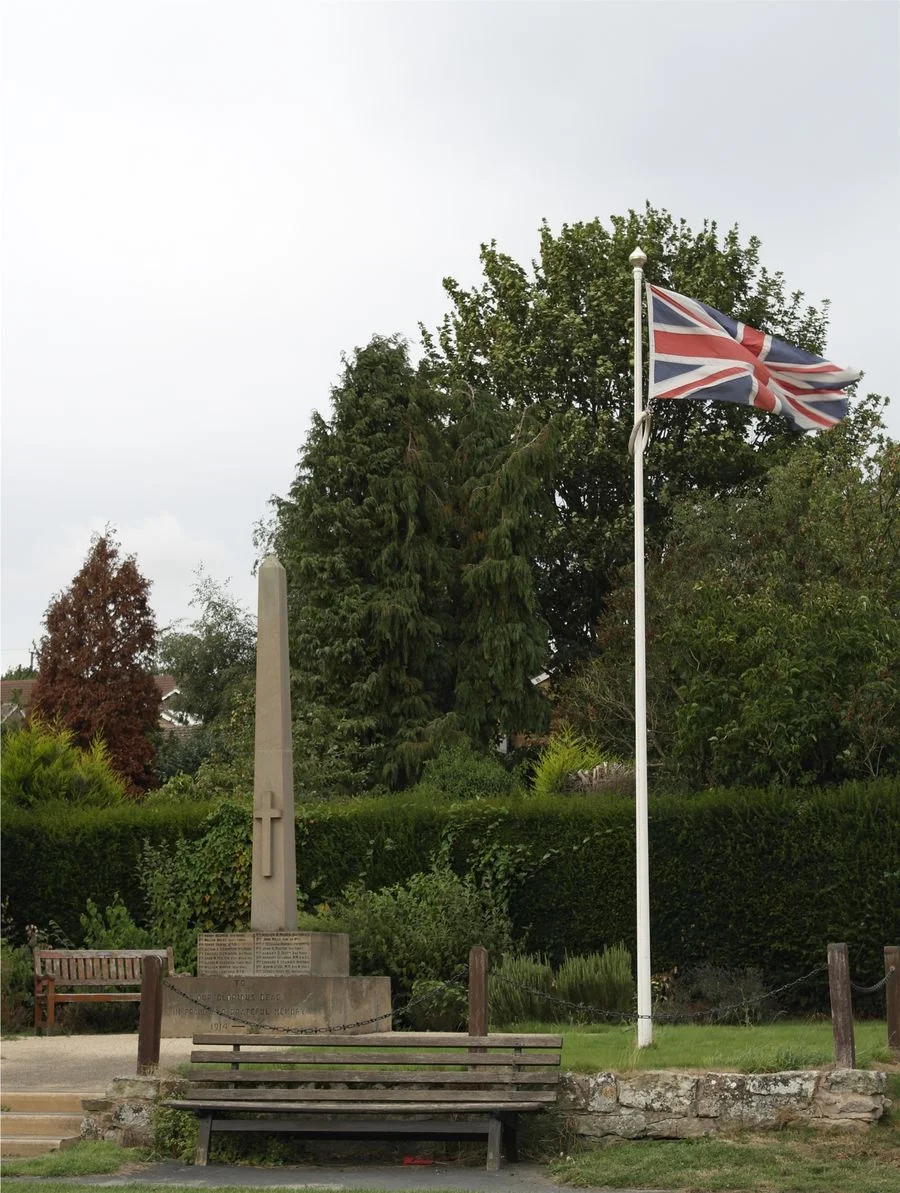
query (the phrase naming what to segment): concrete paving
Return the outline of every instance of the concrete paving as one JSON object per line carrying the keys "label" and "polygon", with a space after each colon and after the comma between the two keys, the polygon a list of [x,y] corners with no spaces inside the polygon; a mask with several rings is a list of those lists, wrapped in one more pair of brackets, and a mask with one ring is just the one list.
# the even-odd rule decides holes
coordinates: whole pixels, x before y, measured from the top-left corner
{"label": "concrete paving", "polygon": [[263,1168],[211,1164],[202,1169],[172,1162],[150,1166],[138,1173],[80,1179],[79,1183],[114,1188],[155,1185],[177,1185],[199,1190],[226,1187],[342,1191],[377,1189],[400,1193],[560,1193],[561,1187],[545,1176],[537,1165],[524,1164],[504,1165],[498,1173],[489,1173],[482,1168],[441,1164],[412,1166],[372,1164],[350,1167],[333,1165]]}
{"label": "concrete paving", "polygon": [[[0,1089],[13,1091],[46,1092],[62,1091],[89,1094],[103,1093],[114,1077],[135,1075],[137,1066],[137,1033],[27,1036],[0,1040]],[[160,1072],[172,1072],[189,1059],[192,1043],[189,1037],[161,1040]]]}

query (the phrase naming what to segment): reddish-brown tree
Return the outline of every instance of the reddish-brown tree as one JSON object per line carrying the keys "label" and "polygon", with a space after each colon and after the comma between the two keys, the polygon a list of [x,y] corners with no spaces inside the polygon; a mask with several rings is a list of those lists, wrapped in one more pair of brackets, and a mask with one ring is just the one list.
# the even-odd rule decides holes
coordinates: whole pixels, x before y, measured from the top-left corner
{"label": "reddish-brown tree", "polygon": [[94,537],[88,557],[69,588],[53,599],[43,619],[46,631],[38,647],[38,678],[33,695],[34,708],[45,720],[59,720],[72,730],[79,745],[86,746],[99,734],[106,741],[114,767],[136,796],[153,785],[154,748],[151,738],[159,716],[160,696],[152,675],[157,625],[148,601],[149,583],[140,573],[132,556],[121,560],[119,544],[107,534]]}

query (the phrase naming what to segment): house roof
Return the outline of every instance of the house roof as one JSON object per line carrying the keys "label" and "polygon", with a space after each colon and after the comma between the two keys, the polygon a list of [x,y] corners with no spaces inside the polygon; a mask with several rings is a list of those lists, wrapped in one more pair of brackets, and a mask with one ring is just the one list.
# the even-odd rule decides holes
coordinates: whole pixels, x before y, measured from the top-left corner
{"label": "house roof", "polygon": [[[0,683],[0,704],[17,703],[22,709],[27,710],[31,703],[36,679],[3,679]],[[163,702],[178,692],[177,682],[173,676],[166,674],[153,677]]]}

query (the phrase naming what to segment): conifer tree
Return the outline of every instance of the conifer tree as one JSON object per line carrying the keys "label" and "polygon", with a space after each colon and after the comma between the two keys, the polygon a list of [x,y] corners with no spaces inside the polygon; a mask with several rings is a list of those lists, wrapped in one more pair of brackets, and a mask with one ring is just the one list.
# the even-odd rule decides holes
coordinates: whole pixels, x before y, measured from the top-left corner
{"label": "conifer tree", "polygon": [[439,425],[436,393],[411,368],[404,345],[392,339],[375,339],[346,362],[340,384],[332,390],[333,416],[328,422],[315,413],[295,480],[286,499],[277,501],[276,549],[288,575],[291,651],[295,672],[295,705],[301,724],[297,749],[316,749],[322,763],[339,756],[346,786],[402,783],[407,776],[398,745],[409,726],[428,724],[439,714],[453,673],[441,650],[442,608],[446,602],[447,580],[442,525],[446,516],[437,465]]}
{"label": "conifer tree", "polygon": [[148,600],[149,583],[140,573],[132,556],[121,560],[119,544],[108,533],[94,538],[87,559],[70,586],[52,601],[44,617],[45,633],[37,647],[38,678],[33,695],[34,710],[49,722],[58,721],[72,731],[76,745],[87,749],[98,736],[105,741],[113,767],[135,794],[152,786],[154,750],[151,738],[159,716],[160,696],[152,675],[157,626]]}
{"label": "conifer tree", "polygon": [[539,610],[534,568],[551,511],[546,507],[547,477],[552,474],[553,438],[550,425],[532,410],[519,414],[503,408],[492,394],[463,387],[451,404],[449,482],[454,552],[454,597],[447,637],[456,644],[454,710],[461,726],[472,741],[487,746],[494,738],[522,732],[541,732],[547,727],[548,705],[533,682],[547,662],[547,626]]}
{"label": "conifer tree", "polygon": [[286,499],[277,502],[276,549],[288,573],[291,646],[295,688],[295,758],[313,751],[319,772],[346,789],[409,783],[438,745],[464,738],[485,747],[501,734],[544,727],[544,700],[531,682],[546,662],[546,629],[536,605],[531,555],[539,541],[540,505],[550,431],[537,420],[513,414],[466,386],[452,390],[428,364],[414,369],[402,342],[377,338],[346,362],[341,384],[332,391],[333,418],[314,416],[296,479]]}

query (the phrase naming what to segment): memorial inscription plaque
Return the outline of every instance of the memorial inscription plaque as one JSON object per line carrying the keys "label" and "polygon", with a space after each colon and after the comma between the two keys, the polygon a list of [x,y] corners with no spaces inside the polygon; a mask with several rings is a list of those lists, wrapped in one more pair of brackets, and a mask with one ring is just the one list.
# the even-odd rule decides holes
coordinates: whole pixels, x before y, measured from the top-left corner
{"label": "memorial inscription plaque", "polygon": [[268,932],[252,931],[248,933],[215,933],[201,934],[198,939],[197,968],[198,976],[209,977],[305,976],[347,976],[349,972],[349,937],[340,933],[285,932]]}

